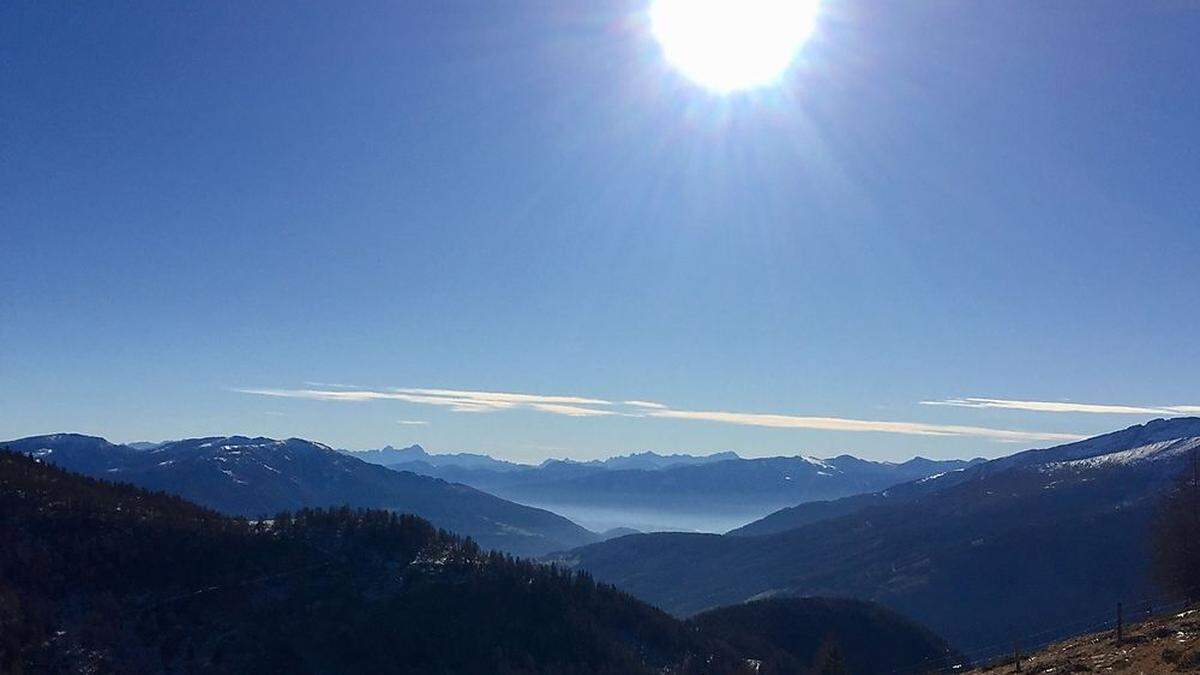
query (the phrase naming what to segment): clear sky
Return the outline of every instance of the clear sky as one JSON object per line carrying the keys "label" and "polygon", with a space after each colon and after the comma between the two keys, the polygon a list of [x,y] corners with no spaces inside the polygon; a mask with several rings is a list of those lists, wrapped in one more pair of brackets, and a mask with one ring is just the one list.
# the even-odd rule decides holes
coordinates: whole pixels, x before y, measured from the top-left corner
{"label": "clear sky", "polygon": [[526,461],[551,456],[591,457],[637,450],[834,454],[892,459],[1001,454],[1200,408],[1200,4],[1191,1],[935,2],[822,1],[811,38],[778,85],[721,96],[696,85],[667,64],[651,33],[644,1],[65,3],[14,1],[0,6],[0,438],[76,430],[124,441],[233,433],[307,437],[347,448],[419,442],[436,451],[475,450]]}

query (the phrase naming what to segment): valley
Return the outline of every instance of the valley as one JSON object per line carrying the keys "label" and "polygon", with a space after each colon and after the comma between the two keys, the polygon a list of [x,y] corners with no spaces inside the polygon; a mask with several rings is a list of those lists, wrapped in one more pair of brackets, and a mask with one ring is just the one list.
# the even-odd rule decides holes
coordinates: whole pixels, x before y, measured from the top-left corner
{"label": "valley", "polygon": [[628,528],[644,532],[679,531],[722,533],[757,520],[780,509],[807,502],[828,500],[882,489],[891,485],[962,469],[983,460],[931,460],[919,457],[903,462],[874,462],[845,455],[824,459],[801,455],[745,459],[732,451],[703,455],[640,453],[587,462],[550,459],[538,465],[520,465],[475,454],[430,454],[418,445],[406,448],[342,452],[396,469],[469,485],[512,501],[558,513],[590,529],[601,532],[615,528]]}
{"label": "valley", "polygon": [[[715,609],[804,598],[844,598],[873,603],[927,626],[970,660],[986,653],[985,647],[1009,638],[1015,624],[1044,641],[1070,635],[1061,628],[1123,600],[1154,593],[1149,540],[1160,500],[1200,451],[1200,417],[1154,421],[1074,443],[1026,451],[988,461],[872,463],[845,456],[822,460],[799,456],[757,460],[642,454],[596,463],[548,462],[536,467],[503,462],[483,455],[436,455],[417,447],[364,452],[340,451],[303,439],[212,437],[151,444],[121,445],[74,433],[32,437],[0,444],[41,463],[175,494],[227,514],[271,523],[281,511],[348,506],[415,514],[444,529],[470,537],[482,547],[528,556],[587,575],[683,620],[700,621]],[[800,501],[723,534],[679,531],[639,532],[627,523],[670,528],[684,520],[683,504],[700,510],[699,495],[712,494],[704,523],[721,522],[723,508],[756,488],[773,500],[789,494]],[[567,504],[546,503],[559,514],[503,498],[574,494]],[[496,491],[497,496],[449,479],[462,476]]]}
{"label": "valley", "polygon": [[1036,632],[1069,623],[1075,617],[1106,611],[1120,599],[1143,597],[1151,592],[1149,531],[1159,502],[1200,446],[1200,418],[1160,420],[1073,444],[1024,452],[935,478],[904,483],[879,492],[824,504],[802,505],[763,520],[794,520],[796,527],[752,525],[725,536],[672,533],[633,535],[576,549],[549,558],[589,573],[678,615],[687,616],[715,606],[761,598],[811,595],[860,598],[877,602],[924,622],[971,657],[973,647],[1008,639],[1015,624]]}

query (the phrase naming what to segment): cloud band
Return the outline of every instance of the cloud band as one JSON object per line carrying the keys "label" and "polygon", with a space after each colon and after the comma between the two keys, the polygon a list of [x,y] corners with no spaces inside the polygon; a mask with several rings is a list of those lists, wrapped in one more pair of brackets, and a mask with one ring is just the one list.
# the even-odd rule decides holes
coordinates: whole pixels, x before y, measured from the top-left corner
{"label": "cloud band", "polygon": [[1032,401],[973,397],[938,400],[921,401],[921,405],[985,409],[997,409],[1060,413],[1157,415],[1183,415],[1200,413],[1200,405],[1150,406],[1043,401]]}
{"label": "cloud band", "polygon": [[[1004,442],[1075,441],[1083,437],[1074,434],[911,422],[884,421],[768,413],[679,410],[657,402],[638,400],[613,401],[589,397],[425,388],[353,389],[244,389],[235,391],[261,396],[351,402],[394,400],[410,403],[446,407],[455,412],[480,413],[520,409],[573,417],[596,417],[617,416],[702,421],[778,429],[805,429],[852,432],[874,432],[906,435],[981,438]],[[923,402],[932,405],[956,405],[950,402]],[[971,404],[964,407],[988,407]],[[961,399],[969,402],[983,399]]]}

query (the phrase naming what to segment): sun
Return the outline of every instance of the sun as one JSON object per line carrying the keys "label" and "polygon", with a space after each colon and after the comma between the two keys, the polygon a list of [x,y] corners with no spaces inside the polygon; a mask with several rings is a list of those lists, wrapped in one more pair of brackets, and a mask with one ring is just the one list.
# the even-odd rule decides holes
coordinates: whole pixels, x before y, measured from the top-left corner
{"label": "sun", "polygon": [[778,82],[814,29],[819,0],[654,0],[649,11],[652,29],[668,62],[695,83],[715,92],[726,93],[769,86]]}

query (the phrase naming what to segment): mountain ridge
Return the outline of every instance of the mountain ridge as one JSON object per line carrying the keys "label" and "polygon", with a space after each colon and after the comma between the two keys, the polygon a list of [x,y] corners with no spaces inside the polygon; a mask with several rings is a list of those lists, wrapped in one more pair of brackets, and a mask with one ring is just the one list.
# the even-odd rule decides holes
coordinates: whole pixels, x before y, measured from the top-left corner
{"label": "mountain ridge", "polygon": [[[1157,504],[1200,443],[1198,418],[1178,418],[1134,427],[1066,446],[1033,450],[922,481],[901,484],[876,493],[798,507],[812,516],[797,527],[754,536],[665,534],[632,535],[558,554],[549,558],[582,569],[679,615],[689,615],[714,606],[763,597],[803,595],[834,595],[876,601],[922,621],[962,649],[986,640],[1002,640],[1013,622],[1048,628],[1069,622],[1073,616],[1106,610],[1111,599],[1149,594],[1148,545],[1144,538]],[[1141,461],[1064,464],[1060,462],[1107,456],[1123,452]]]}
{"label": "mountain ridge", "polygon": [[536,467],[500,472],[456,466],[435,466],[420,462],[390,464],[391,468],[416,472],[475,487],[510,500],[551,510],[597,530],[623,526],[645,531],[668,529],[722,531],[753,521],[781,508],[808,501],[818,501],[878,490],[911,479],[971,466],[981,460],[929,460],[917,457],[906,462],[876,462],[843,455],[825,460],[801,455],[784,457],[717,459],[713,461],[668,464],[649,469],[608,468],[601,463],[550,461]]}
{"label": "mountain ridge", "polygon": [[[36,457],[0,450],[0,530],[7,545],[0,548],[0,672],[328,672],[628,674],[765,675],[806,672],[825,663],[824,645],[855,647],[868,675],[889,673],[914,661],[956,664],[959,658],[942,639],[907,619],[873,605],[818,599],[730,608],[738,617],[751,616],[757,634],[748,634],[743,620],[735,630],[720,612],[697,622],[683,622],[585,575],[489,553],[414,516],[346,508],[285,513],[269,523],[230,518],[171,495],[71,473]],[[895,640],[904,645],[903,652],[888,647]]]}
{"label": "mountain ridge", "polygon": [[264,437],[216,436],[173,441],[149,450],[138,450],[97,437],[63,433],[12,440],[0,444],[87,475],[130,482],[146,488],[171,492],[226,513],[255,518],[269,517],[280,511],[306,507],[350,505],[398,510],[426,517],[437,525],[475,539],[485,546],[531,555],[562,548],[563,543],[596,541],[598,536],[563,517],[544,510],[513,503],[474,488],[408,472],[398,472],[339,453],[324,444],[297,438],[279,440]]}

